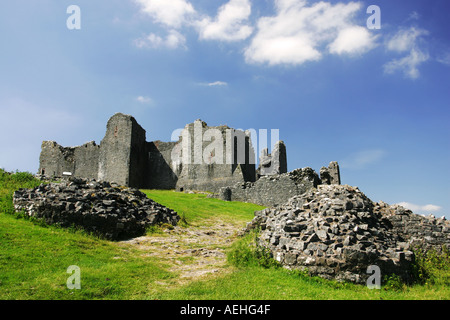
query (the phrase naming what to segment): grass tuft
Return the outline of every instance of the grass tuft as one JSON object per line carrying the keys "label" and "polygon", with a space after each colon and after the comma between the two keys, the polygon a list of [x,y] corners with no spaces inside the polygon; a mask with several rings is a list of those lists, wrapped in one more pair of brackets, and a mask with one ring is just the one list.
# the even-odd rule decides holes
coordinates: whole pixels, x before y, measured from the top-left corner
{"label": "grass tuft", "polygon": [[260,244],[257,240],[259,234],[259,230],[253,230],[242,238],[235,242],[232,247],[227,254],[227,258],[230,263],[234,266],[240,268],[254,266],[252,267],[259,266],[265,268],[277,268],[281,267],[278,261],[274,260],[270,250],[266,247]]}

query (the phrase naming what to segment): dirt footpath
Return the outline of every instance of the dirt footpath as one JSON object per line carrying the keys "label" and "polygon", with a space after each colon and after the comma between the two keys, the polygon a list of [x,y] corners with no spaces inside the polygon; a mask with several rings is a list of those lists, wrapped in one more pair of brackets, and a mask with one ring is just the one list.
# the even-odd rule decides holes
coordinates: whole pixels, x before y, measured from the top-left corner
{"label": "dirt footpath", "polygon": [[[226,261],[226,251],[237,238],[237,233],[243,229],[243,225],[217,220],[210,220],[200,226],[195,226],[183,227],[177,226],[170,230],[165,230],[162,234],[158,233],[140,237],[121,242],[122,244],[131,246],[141,251],[144,256],[156,256],[165,264],[169,264],[169,271],[179,273],[179,283],[185,283],[212,274],[223,274],[228,271],[224,268]],[[164,285],[162,280],[160,285]]]}

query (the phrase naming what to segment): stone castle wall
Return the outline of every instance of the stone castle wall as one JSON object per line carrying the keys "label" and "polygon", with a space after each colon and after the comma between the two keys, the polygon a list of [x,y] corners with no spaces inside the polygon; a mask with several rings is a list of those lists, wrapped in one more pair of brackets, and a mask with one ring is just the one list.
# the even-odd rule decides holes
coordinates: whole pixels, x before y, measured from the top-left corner
{"label": "stone castle wall", "polygon": [[[311,189],[321,185],[340,184],[340,172],[337,162],[331,162],[327,168],[322,167],[320,177],[313,169],[308,167],[304,168],[296,169],[290,172],[260,177],[257,181],[253,182],[238,183],[233,185],[222,188],[215,194],[210,197],[218,198],[228,201],[235,201],[248,202],[270,207],[280,205],[287,202],[292,197],[304,194]],[[333,175],[333,179],[329,178]]]}
{"label": "stone castle wall", "polygon": [[61,177],[65,173],[75,173],[83,177],[90,178],[98,178],[98,168],[100,149],[94,142],[89,142],[81,146],[75,147],[62,147],[54,141],[43,141],[41,148],[39,174],[47,176],[52,176]]}
{"label": "stone castle wall", "polygon": [[320,182],[319,176],[310,168],[305,168],[301,169],[297,169],[291,172],[287,173],[262,177],[255,182],[238,183],[231,186],[222,188],[216,197],[223,199],[221,200],[248,202],[266,206],[275,206],[284,203],[294,196],[305,193],[308,190],[317,186]]}
{"label": "stone castle wall", "polygon": [[225,200],[243,201],[270,206],[283,203],[293,196],[301,194],[320,184],[340,184],[339,165],[334,161],[327,168],[323,167],[320,172],[321,178],[310,168],[298,169],[288,173],[286,147],[283,141],[278,141],[269,155],[268,149],[263,150],[257,170],[254,150],[249,132],[233,129],[227,126],[209,126],[199,119],[185,126],[177,142],[146,141],[146,132],[132,116],[119,113],[109,119],[104,137],[99,145],[90,142],[78,147],[63,147],[52,141],[43,142],[41,151],[39,172],[45,176],[60,177],[67,173],[75,177],[113,182],[126,186],[150,189],[166,189],[208,191]]}
{"label": "stone castle wall", "polygon": [[173,168],[171,164],[172,161],[171,154],[177,143],[175,142],[170,142],[154,141],[147,144],[149,158],[148,169],[148,182],[147,184],[149,189],[175,189],[177,184],[179,171],[178,173],[175,168]]}
{"label": "stone castle wall", "polygon": [[138,124],[134,118],[121,114],[117,114],[108,121],[105,137],[98,146],[95,142],[89,142],[81,146],[73,147],[63,147],[53,141],[43,141],[40,158],[39,174],[51,177],[61,177],[68,173],[72,176],[83,178],[115,182],[122,185],[134,187],[147,186],[147,175],[146,173],[148,169],[147,148],[145,140],[145,130]]}
{"label": "stone castle wall", "polygon": [[[115,182],[122,185],[130,186],[134,186],[130,180],[131,156],[131,147],[133,131],[137,131],[136,125],[131,118],[120,114],[109,119],[105,136],[101,142],[100,147],[98,178],[99,180],[106,181]],[[76,172],[73,174],[78,177],[82,177]],[[135,132],[135,136],[139,136],[139,134]]]}
{"label": "stone castle wall", "polygon": [[220,187],[228,186],[236,183],[248,181],[255,181],[255,169],[254,152],[249,135],[245,132],[240,130],[235,130],[226,126],[209,127],[206,123],[200,120],[196,120],[195,122],[186,126],[184,133],[180,138],[178,155],[181,161],[175,169],[178,173],[177,190],[191,190],[218,191]]}
{"label": "stone castle wall", "polygon": [[278,174],[282,174],[287,172],[287,156],[286,147],[283,141],[279,141],[275,143],[272,153],[268,154],[268,148],[263,149],[260,156],[258,169],[257,170],[257,175],[262,176],[273,175]]}
{"label": "stone castle wall", "polygon": [[[178,142],[146,141],[146,132],[132,116],[119,113],[109,119],[105,135],[99,146],[92,142],[77,147],[63,147],[53,141],[44,141],[42,145],[39,173],[47,177],[61,177],[66,173],[75,177],[92,179],[113,182],[126,186],[141,188],[216,191],[221,187],[248,181],[255,182],[255,168],[254,153],[249,135],[244,131],[232,129],[226,126],[210,127],[203,121],[199,120],[185,126],[185,132]],[[208,136],[211,132],[220,136]]]}

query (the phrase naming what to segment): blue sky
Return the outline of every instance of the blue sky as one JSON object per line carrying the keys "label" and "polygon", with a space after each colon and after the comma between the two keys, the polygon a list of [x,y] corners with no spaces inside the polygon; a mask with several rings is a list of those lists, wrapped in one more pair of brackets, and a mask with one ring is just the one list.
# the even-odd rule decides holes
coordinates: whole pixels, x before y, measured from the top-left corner
{"label": "blue sky", "polygon": [[[107,119],[117,112],[132,114],[147,131],[147,140],[169,141],[173,131],[199,118],[211,125],[225,124],[240,129],[279,129],[280,138],[287,144],[289,170],[308,166],[318,171],[332,161],[340,162],[342,183],[358,187],[374,201],[382,200],[390,204],[403,203],[418,212],[450,217],[450,190],[448,180],[450,176],[450,31],[448,22],[449,2],[445,0],[369,1],[236,0],[70,0],[18,0],[0,2],[0,145],[0,168],[37,172],[41,141],[54,140],[65,146],[80,145],[92,139],[99,143],[104,136]],[[377,5],[381,12],[381,29],[369,29],[367,7]],[[70,4],[80,7],[80,29],[69,29],[73,12],[66,13]]]}

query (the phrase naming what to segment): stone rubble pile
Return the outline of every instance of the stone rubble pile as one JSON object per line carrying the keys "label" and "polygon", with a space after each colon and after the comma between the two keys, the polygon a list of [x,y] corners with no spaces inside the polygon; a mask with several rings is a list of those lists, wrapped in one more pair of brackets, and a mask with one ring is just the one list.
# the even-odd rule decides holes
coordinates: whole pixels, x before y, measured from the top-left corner
{"label": "stone rubble pile", "polygon": [[283,205],[256,212],[253,221],[247,226],[247,230],[260,227],[259,243],[270,249],[275,259],[287,268],[307,270],[311,275],[318,275],[325,278],[349,281],[356,283],[364,283],[370,275],[366,273],[369,265],[378,265],[383,275],[395,273],[407,281],[411,279],[411,266],[415,259],[412,245],[423,243],[417,240],[426,238],[435,245],[450,245],[449,221],[421,217],[402,207],[373,202],[357,188],[346,185],[320,185],[301,195],[293,197]]}
{"label": "stone rubble pile", "polygon": [[137,189],[117,186],[108,182],[98,182],[93,180],[70,178],[69,180],[58,183],[43,184],[33,189],[19,189],[14,194],[13,200],[16,212],[24,211],[29,216],[43,219],[49,224],[56,224],[63,227],[78,226],[88,231],[102,236],[110,240],[118,240],[143,235],[148,226],[160,223],[176,225],[180,218],[176,212],[151,200],[143,193]]}
{"label": "stone rubble pile", "polygon": [[275,206],[284,203],[294,196],[305,193],[308,190],[315,187],[321,183],[320,179],[316,172],[310,167],[296,169],[290,172],[260,177],[256,182],[240,182],[230,186],[220,188],[217,193],[210,195],[210,197],[217,198],[227,201],[237,201],[248,202],[266,206]]}
{"label": "stone rubble pile", "polygon": [[436,218],[432,215],[426,216],[415,214],[411,211],[399,205],[389,205],[381,201],[374,205],[374,211],[382,213],[380,214],[389,220],[391,231],[395,233],[399,238],[403,242],[399,242],[400,246],[412,248],[419,248],[424,252],[434,250],[440,253],[443,248],[450,249],[450,222],[446,220],[444,216],[440,218]]}

